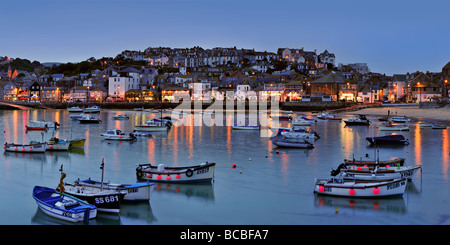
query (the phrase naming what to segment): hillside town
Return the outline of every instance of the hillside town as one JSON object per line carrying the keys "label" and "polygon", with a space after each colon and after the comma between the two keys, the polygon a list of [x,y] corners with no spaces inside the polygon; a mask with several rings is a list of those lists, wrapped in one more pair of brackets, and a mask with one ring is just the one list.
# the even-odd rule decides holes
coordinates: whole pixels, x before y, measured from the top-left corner
{"label": "hillside town", "polygon": [[[97,59],[93,57],[77,64],[42,64],[38,62],[11,58],[7,56],[0,57],[0,100],[6,101],[53,102],[142,102],[161,101],[180,102],[184,100],[211,102],[215,100],[260,101],[277,100],[283,102],[292,102],[347,101],[365,103],[414,103],[438,101],[449,97],[450,62],[443,64],[441,72],[418,71],[390,76],[371,72],[367,63],[338,64],[335,55],[327,50],[321,52],[304,50],[304,48],[278,48],[277,52],[257,51],[253,49],[222,48],[204,49],[200,47],[186,48],[150,47],[142,51],[125,50],[114,58]],[[25,68],[16,64],[18,60],[29,65]]]}

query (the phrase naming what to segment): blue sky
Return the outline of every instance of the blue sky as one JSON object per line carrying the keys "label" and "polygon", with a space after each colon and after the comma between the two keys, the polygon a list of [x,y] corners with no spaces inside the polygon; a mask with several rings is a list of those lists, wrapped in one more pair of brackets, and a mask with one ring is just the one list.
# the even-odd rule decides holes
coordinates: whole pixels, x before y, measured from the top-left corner
{"label": "blue sky", "polygon": [[0,49],[0,56],[18,57],[43,62],[78,62],[91,58],[114,57],[124,50],[143,50],[148,47],[163,47],[182,48],[197,46],[205,48],[223,47],[252,48],[258,51],[268,51],[275,52],[279,48],[303,48],[310,51],[317,50],[318,54],[326,50],[335,54],[337,63],[367,63],[371,71],[392,74],[420,71],[440,72],[443,66],[450,61],[450,13],[450,1],[442,0],[415,1],[391,0],[364,1],[348,0],[280,0],[274,1],[262,0],[16,0],[2,3]]}

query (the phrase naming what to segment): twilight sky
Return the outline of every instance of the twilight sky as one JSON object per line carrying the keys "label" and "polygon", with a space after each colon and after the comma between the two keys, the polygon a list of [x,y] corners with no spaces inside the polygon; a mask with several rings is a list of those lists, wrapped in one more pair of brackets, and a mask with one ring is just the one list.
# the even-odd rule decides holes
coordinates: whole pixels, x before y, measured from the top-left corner
{"label": "twilight sky", "polygon": [[336,63],[367,63],[371,71],[389,75],[409,72],[422,71],[440,72],[443,66],[450,61],[450,0],[379,0],[375,1],[355,0],[15,0],[3,2],[0,18],[0,55],[42,62],[78,62],[91,58],[113,57],[125,50],[143,50],[148,47],[156,47],[189,48],[197,45],[204,48],[225,47],[233,47],[275,52],[280,48],[303,48],[308,51],[317,50],[318,55],[326,49],[336,55]]}

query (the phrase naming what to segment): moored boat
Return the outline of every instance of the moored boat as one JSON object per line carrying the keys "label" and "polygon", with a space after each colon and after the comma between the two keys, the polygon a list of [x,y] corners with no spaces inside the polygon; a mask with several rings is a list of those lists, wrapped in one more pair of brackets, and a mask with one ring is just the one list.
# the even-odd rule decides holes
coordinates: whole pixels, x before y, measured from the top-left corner
{"label": "moored boat", "polygon": [[149,164],[138,164],[136,170],[137,179],[146,180],[157,182],[169,182],[180,183],[187,182],[208,181],[212,181],[214,176],[215,163],[210,163],[206,162],[198,165],[190,166],[171,167],[167,167],[163,164],[159,164],[156,166]]}
{"label": "moored boat", "polygon": [[404,123],[410,121],[412,120],[408,118],[407,118],[403,116],[404,117],[400,116],[394,116],[396,117],[392,117],[391,119],[393,122],[400,123]]}
{"label": "moored boat", "polygon": [[387,135],[387,136],[367,137],[366,138],[367,141],[372,145],[408,145],[409,143],[408,139],[407,139],[402,135]]}
{"label": "moored boat", "polygon": [[372,166],[376,165],[383,166],[389,165],[387,166],[403,166],[404,164],[405,158],[395,158],[395,159],[379,161],[367,160],[358,160],[352,159],[354,160],[344,159],[344,163],[347,165],[363,165]]}
{"label": "moored boat", "polygon": [[101,120],[92,116],[88,115],[85,116],[79,119],[80,124],[98,124],[103,121],[101,121]]}
{"label": "moored boat", "polygon": [[84,113],[80,113],[78,114],[73,114],[68,116],[72,119],[71,120],[77,121],[82,118],[86,116],[88,116]]}
{"label": "moored boat", "polygon": [[51,151],[66,151],[69,149],[70,145],[70,141],[68,140],[60,140],[59,138],[52,136],[54,137],[50,138],[47,144],[46,150]]}
{"label": "moored boat", "polygon": [[[119,213],[126,191],[111,190],[86,186],[81,186],[79,185],[66,183],[62,184],[62,179],[66,176],[62,171],[62,164],[60,169],[62,177],[58,189],[62,189],[63,192],[78,198],[84,200],[90,204],[95,205],[99,211],[113,213]],[[104,164],[103,160],[100,168],[102,171],[102,181],[103,183]]]}
{"label": "moored boat", "polygon": [[387,121],[386,123],[382,123],[377,127],[382,131],[409,131],[409,126],[407,125],[400,125],[392,124],[392,121]]}
{"label": "moored boat", "polygon": [[346,120],[344,120],[344,123],[348,126],[357,125],[361,125],[366,126],[370,125],[370,121],[367,119],[365,115],[358,115],[360,116],[356,118],[350,118]]}
{"label": "moored boat", "polygon": [[326,112],[322,112],[324,113],[321,113],[318,115],[317,116],[318,119],[325,120],[342,120],[342,118],[338,117],[337,117]]}
{"label": "moored boat", "polygon": [[56,128],[61,125],[58,122],[54,121],[55,122],[50,122],[42,120],[43,121],[34,120],[30,120],[28,125],[32,127],[40,127],[45,128],[43,127],[50,128]]}
{"label": "moored boat", "polygon": [[284,139],[280,140],[276,140],[273,142],[277,147],[288,148],[298,148],[307,149],[314,148],[314,142],[310,142],[309,140],[293,140]]}
{"label": "moored boat", "polygon": [[39,186],[35,186],[33,189],[32,195],[36,202],[38,206],[46,215],[63,220],[71,222],[78,222],[82,221],[86,222],[97,217],[97,208],[94,206],[86,202],[72,196],[68,195],[64,193],[60,194],[55,190],[47,187]]}
{"label": "moored boat", "polygon": [[25,125],[26,130],[29,131],[46,131],[50,128],[43,126],[45,127],[37,126],[27,125],[29,124]]}
{"label": "moored boat", "polygon": [[103,188],[104,189],[114,190],[119,191],[126,192],[124,199],[124,201],[136,202],[139,201],[149,201],[151,196],[152,190],[155,184],[155,183],[140,182],[133,184],[123,184],[103,183],[99,181],[91,180],[90,178],[86,180],[76,180],[74,184],[81,186],[86,186],[99,189]]}
{"label": "moored boat", "polygon": [[5,151],[10,152],[15,152],[34,153],[44,153],[46,150],[46,143],[34,143],[25,145],[23,144],[5,143],[3,147]]}
{"label": "moored boat", "polygon": [[84,148],[84,146],[86,139],[84,138],[75,138],[77,139],[73,139],[69,140],[70,144],[70,148]]}
{"label": "moored boat", "polygon": [[110,140],[127,141],[132,141],[136,140],[136,137],[131,133],[127,135],[125,133],[118,129],[112,129],[108,130],[104,133],[101,134],[105,140]]}
{"label": "moored boat", "polygon": [[114,115],[112,118],[115,120],[127,120],[130,118],[126,115],[125,115],[117,114],[119,115]]}
{"label": "moored boat", "polygon": [[84,186],[76,186],[71,184],[65,183],[64,188],[65,188],[64,193],[68,194],[77,198],[84,200],[90,204],[95,205],[99,211],[113,213],[119,213],[125,194],[126,193],[114,190],[100,190],[96,188]]}
{"label": "moored boat", "polygon": [[293,131],[284,131],[279,134],[283,136],[286,138],[291,139],[295,139],[299,140],[300,139],[313,141],[318,138],[318,135],[315,133],[307,131],[297,131],[291,130]]}
{"label": "moored boat", "polygon": [[90,106],[84,109],[83,110],[84,113],[100,113],[101,109],[99,106]]}
{"label": "moored boat", "polygon": [[298,118],[296,118],[292,123],[293,126],[311,126],[313,123],[313,121],[309,120],[305,120],[304,118],[300,117]]}
{"label": "moored boat", "polygon": [[377,166],[368,166],[364,167],[360,166],[353,166],[344,164],[340,164],[336,170],[332,169],[331,174],[332,176],[336,176],[340,173],[342,178],[347,179],[352,179],[370,181],[379,180],[402,179],[406,179],[411,180],[422,166],[417,165],[413,166]]}
{"label": "moored boat", "polygon": [[166,131],[170,129],[170,124],[167,122],[161,119],[158,119],[155,118],[151,119],[142,124],[134,126],[134,130],[137,131],[151,132],[156,131]]}
{"label": "moored boat", "polygon": [[83,108],[81,108],[78,106],[75,106],[67,108],[68,112],[71,113],[76,113],[83,112]]}
{"label": "moored boat", "polygon": [[232,127],[232,129],[237,130],[259,130],[260,128],[260,126],[254,125],[238,125],[234,124]]}
{"label": "moored boat", "polygon": [[292,116],[288,115],[271,115],[270,118],[274,120],[292,120]]}
{"label": "moored boat", "polygon": [[432,125],[432,127],[430,128],[435,129],[445,129],[448,127],[444,125]]}
{"label": "moored boat", "polygon": [[326,195],[346,197],[374,198],[394,196],[399,196],[404,194],[406,188],[407,180],[405,179],[400,179],[381,181],[367,181],[369,182],[361,181],[349,180],[341,178],[335,178],[321,179],[319,178],[315,180],[314,192],[321,195]]}

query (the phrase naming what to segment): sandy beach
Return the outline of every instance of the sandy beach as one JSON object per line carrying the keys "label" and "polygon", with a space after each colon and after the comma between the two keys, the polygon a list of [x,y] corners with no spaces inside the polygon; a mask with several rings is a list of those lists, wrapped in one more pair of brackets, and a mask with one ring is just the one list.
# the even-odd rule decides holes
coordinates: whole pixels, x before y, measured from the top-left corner
{"label": "sandy beach", "polygon": [[368,116],[387,116],[389,110],[391,116],[405,116],[415,121],[430,122],[438,122],[446,125],[450,125],[450,105],[448,105],[443,107],[434,109],[421,109],[417,106],[388,106],[367,108],[359,110],[353,111],[347,111],[342,113],[346,114],[350,114],[355,115],[360,114],[364,114]]}

